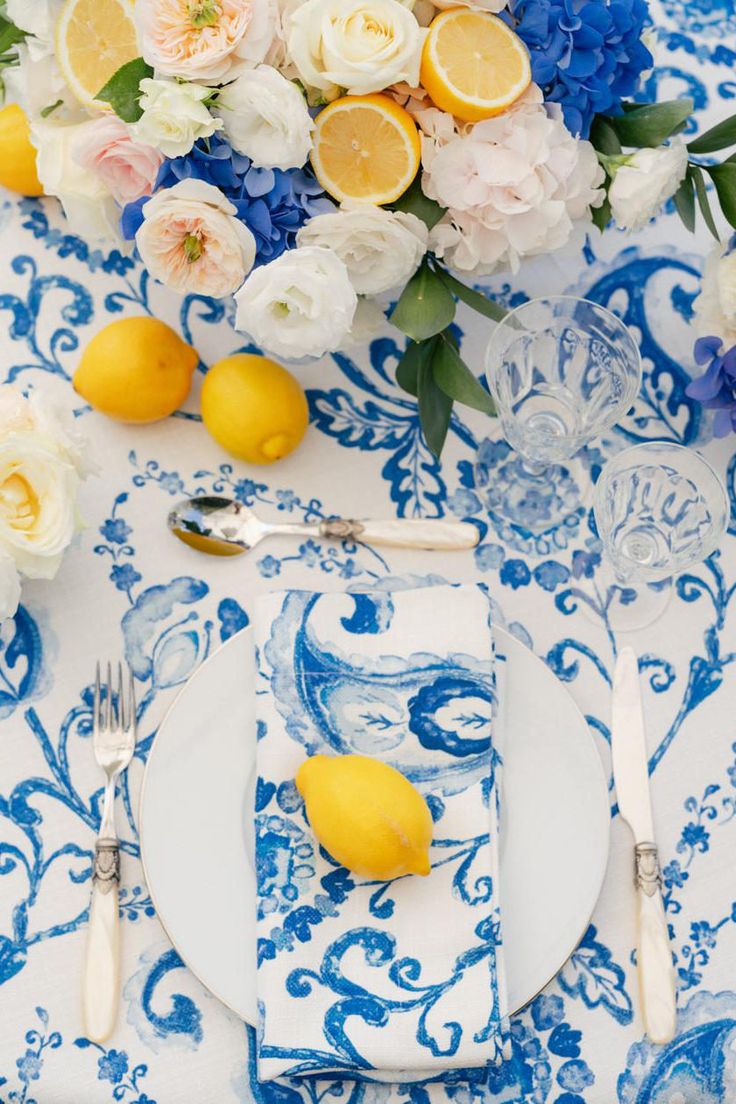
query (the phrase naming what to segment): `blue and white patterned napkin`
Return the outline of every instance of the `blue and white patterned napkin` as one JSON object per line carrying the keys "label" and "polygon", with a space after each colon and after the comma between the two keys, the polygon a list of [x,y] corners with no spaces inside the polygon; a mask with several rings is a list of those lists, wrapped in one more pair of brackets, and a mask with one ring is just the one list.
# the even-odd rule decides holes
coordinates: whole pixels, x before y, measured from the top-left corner
{"label": "blue and white patterned napkin", "polygon": [[[339,1073],[395,1080],[414,1080],[448,1068],[479,1067],[498,1060],[502,1046],[502,1009],[506,1008],[501,952],[498,863],[498,755],[491,740],[496,703],[490,602],[483,588],[467,585],[385,592],[324,594],[299,591],[272,594],[258,600],[255,619],[258,728],[256,818],[259,1034],[259,1078]],[[364,881],[336,864],[315,843],[293,778],[305,756],[316,753],[368,753],[400,769],[427,798],[435,824],[429,877],[410,876],[390,883]]]}

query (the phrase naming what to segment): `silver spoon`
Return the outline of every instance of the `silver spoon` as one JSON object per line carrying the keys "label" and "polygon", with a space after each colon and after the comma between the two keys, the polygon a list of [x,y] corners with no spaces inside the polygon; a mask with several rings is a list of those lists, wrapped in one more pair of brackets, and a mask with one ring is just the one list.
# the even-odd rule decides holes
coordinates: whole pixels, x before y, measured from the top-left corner
{"label": "silver spoon", "polygon": [[201,496],[180,501],[168,514],[168,526],[172,533],[185,543],[201,551],[217,555],[236,555],[250,550],[265,538],[278,535],[354,540],[370,544],[431,550],[457,550],[474,548],[479,542],[479,530],[470,523],[437,519],[395,519],[380,521],[358,521],[334,518],[311,522],[293,522],[269,523],[262,520],[247,507],[238,501],[218,496]]}

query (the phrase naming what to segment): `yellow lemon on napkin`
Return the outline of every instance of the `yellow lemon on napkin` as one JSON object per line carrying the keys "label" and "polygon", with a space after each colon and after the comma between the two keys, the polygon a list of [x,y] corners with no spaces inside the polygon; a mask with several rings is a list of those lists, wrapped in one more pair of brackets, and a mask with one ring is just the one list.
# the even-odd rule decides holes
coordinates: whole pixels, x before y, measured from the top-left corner
{"label": "yellow lemon on napkin", "polygon": [[95,410],[119,421],[135,423],[149,423],[165,418],[179,408],[189,393],[199,354],[170,327],[156,318],[145,316],[119,319],[107,325],[90,340],[83,353],[73,379],[73,387]]}
{"label": "yellow lemon on napkin", "polygon": [[43,194],[43,187],[37,175],[36,162],[36,151],[30,139],[30,129],[26,114],[18,104],[12,103],[0,110],[0,184],[12,191],[25,196],[39,196]]}
{"label": "yellow lemon on napkin", "polygon": [[356,754],[331,757],[319,754],[306,759],[297,772],[296,785],[305,802],[309,822],[318,840],[334,859],[361,877],[382,880],[390,880],[412,872],[424,876],[430,873],[429,848],[432,837],[432,818],[424,798],[400,772],[380,760]]}
{"label": "yellow lemon on napkin", "polygon": [[217,442],[232,455],[253,464],[269,464],[291,453],[302,440],[308,425],[308,405],[303,389],[294,376],[275,361],[259,355],[240,353],[222,359],[209,368],[202,387],[201,410],[204,425]]}

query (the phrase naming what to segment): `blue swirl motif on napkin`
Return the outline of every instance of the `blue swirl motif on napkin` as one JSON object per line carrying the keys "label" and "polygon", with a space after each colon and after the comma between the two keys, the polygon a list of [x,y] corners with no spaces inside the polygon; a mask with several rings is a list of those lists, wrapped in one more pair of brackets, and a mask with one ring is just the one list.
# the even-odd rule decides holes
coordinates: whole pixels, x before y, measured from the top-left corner
{"label": "blue swirl motif on napkin", "polygon": [[[257,704],[259,722],[256,840],[258,895],[259,1076],[263,1079],[343,1070],[357,1076],[411,1080],[446,1069],[484,1066],[500,1057],[505,1001],[497,872],[498,780],[499,757],[491,739],[496,696],[489,600],[483,588],[445,586],[389,593],[319,594],[295,591],[260,598],[254,619],[259,673]],[[401,770],[426,796],[435,823],[430,876],[384,883],[362,880],[336,864],[314,841],[292,778],[306,754],[373,754]]]}

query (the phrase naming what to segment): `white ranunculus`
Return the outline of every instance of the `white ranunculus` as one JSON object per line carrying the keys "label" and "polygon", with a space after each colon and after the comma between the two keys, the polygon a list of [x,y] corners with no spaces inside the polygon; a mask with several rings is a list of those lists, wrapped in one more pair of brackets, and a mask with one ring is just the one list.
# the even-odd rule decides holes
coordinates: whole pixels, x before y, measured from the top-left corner
{"label": "white ranunculus", "polygon": [[315,216],[298,231],[297,240],[299,246],[322,246],[332,249],[346,265],[353,287],[358,294],[373,295],[388,291],[402,285],[414,274],[427,248],[428,232],[425,224],[413,214],[389,211],[376,206],[355,204],[336,211]]}
{"label": "white ranunculus", "polygon": [[257,167],[287,169],[304,166],[311,148],[314,125],[302,93],[298,87],[269,65],[260,65],[252,69],[246,69],[220,93],[216,109],[224,124],[224,132],[233,147],[250,158]]}
{"label": "white ranunculus", "polygon": [[79,483],[79,477],[75,467],[52,445],[36,432],[11,432],[0,436],[0,552],[12,557],[18,570],[29,578],[52,578],[58,569],[63,555],[77,528],[76,502]]}
{"label": "white ranunculus", "polygon": [[614,220],[620,229],[633,230],[643,227],[659,212],[666,201],[674,195],[686,173],[688,160],[687,148],[682,138],[678,136],[670,140],[670,145],[654,148],[643,148],[630,155],[615,171],[608,195]]}
{"label": "white ranunculus", "polygon": [[396,0],[308,0],[290,14],[287,29],[288,52],[306,86],[330,92],[337,86],[352,94],[363,94],[378,91],[402,80],[413,86],[418,85],[421,51],[425,33],[410,10]]}
{"label": "white ranunculus", "polygon": [[120,248],[124,247],[119,227],[120,211],[113,197],[96,172],[81,167],[74,156],[77,144],[84,132],[85,123],[59,125],[38,120],[32,123],[31,138],[37,152],[37,172],[46,194],[56,196],[61,202],[71,231],[88,240],[103,240],[113,242]]}
{"label": "white ranunculus", "polygon": [[4,553],[0,553],[0,623],[5,619],[13,616],[17,610],[19,604],[21,590],[20,577],[12,557]]}
{"label": "white ranunculus", "polygon": [[729,242],[716,244],[706,259],[701,285],[700,293],[694,303],[695,327],[698,336],[719,336],[726,350],[736,345],[736,234]]}
{"label": "white ranunculus", "polygon": [[318,357],[339,347],[350,330],[356,310],[357,298],[344,263],[332,250],[318,247],[303,247],[286,252],[270,263],[255,270],[235,296],[237,306],[236,327],[250,334],[257,344],[276,355],[291,359],[299,359],[305,356]]}
{"label": "white ranunculus", "polygon": [[218,298],[231,294],[240,287],[254,263],[256,251],[255,239],[249,228],[237,216],[237,209],[217,187],[199,180],[186,179],[169,188],[158,191],[142,208],[144,219],[136,234],[136,241],[142,260],[153,277],[177,292],[202,294]]}
{"label": "white ranunculus", "polygon": [[189,152],[197,139],[208,137],[221,128],[223,123],[212,116],[204,102],[214,91],[210,88],[198,84],[151,78],[144,78],[140,83],[141,92],[140,105],[143,113],[133,129],[136,137],[171,158],[182,156]]}

